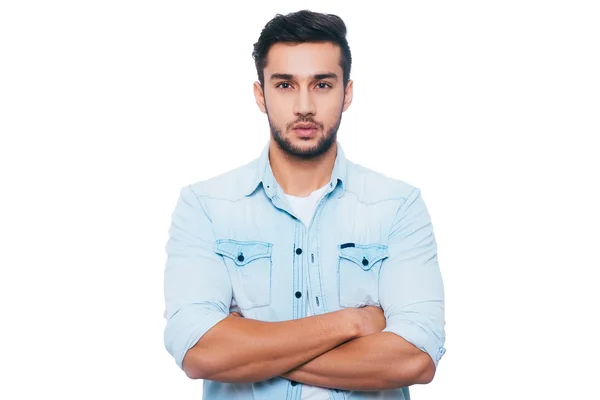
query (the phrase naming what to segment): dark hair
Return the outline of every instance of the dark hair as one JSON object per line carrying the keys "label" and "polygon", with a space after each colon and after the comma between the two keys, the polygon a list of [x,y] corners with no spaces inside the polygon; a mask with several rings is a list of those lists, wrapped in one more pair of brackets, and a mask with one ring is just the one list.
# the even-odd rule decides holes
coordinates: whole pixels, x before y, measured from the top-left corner
{"label": "dark hair", "polygon": [[339,16],[332,14],[326,14],[314,12],[307,10],[302,10],[284,15],[278,14],[265,25],[258,40],[254,45],[254,49],[252,55],[255,61],[259,81],[264,88],[264,70],[266,66],[268,50],[276,43],[332,42],[340,47],[341,51],[340,65],[343,71],[343,83],[345,88],[349,80],[352,60],[349,46],[346,39],[347,29],[345,24]]}

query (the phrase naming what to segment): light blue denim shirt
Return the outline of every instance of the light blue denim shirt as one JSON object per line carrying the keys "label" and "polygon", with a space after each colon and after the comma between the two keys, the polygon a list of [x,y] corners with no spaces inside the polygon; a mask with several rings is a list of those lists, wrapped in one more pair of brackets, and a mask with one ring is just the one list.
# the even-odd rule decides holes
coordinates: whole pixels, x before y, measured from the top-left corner
{"label": "light blue denim shirt", "polygon": [[[336,159],[329,183],[307,228],[295,215],[274,177],[269,161],[269,142],[258,159],[221,175],[183,187],[173,213],[169,239],[166,245],[167,259],[164,278],[166,327],[164,333],[165,347],[180,368],[185,354],[207,331],[238,307],[245,317],[263,321],[283,321],[306,317],[306,301],[315,316],[344,308],[377,305],[384,310],[387,326],[383,332],[394,332],[430,355],[436,366],[444,353],[445,332],[444,291],[438,263],[436,243],[429,214],[419,190],[405,182],[388,177],[347,160],[338,141]],[[300,400],[303,385],[280,377],[259,382],[235,384],[204,380],[203,400],[257,399]],[[410,399],[408,387],[376,392],[330,390],[330,399]]]}

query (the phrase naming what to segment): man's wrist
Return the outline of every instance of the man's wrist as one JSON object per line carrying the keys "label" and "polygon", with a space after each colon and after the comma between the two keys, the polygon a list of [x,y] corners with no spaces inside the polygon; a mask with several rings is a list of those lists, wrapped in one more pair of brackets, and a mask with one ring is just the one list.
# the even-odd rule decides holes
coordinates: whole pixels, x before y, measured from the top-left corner
{"label": "man's wrist", "polygon": [[355,339],[361,337],[361,321],[360,317],[359,310],[355,308],[346,308],[338,311],[342,315],[344,327],[344,331],[348,332],[349,340]]}

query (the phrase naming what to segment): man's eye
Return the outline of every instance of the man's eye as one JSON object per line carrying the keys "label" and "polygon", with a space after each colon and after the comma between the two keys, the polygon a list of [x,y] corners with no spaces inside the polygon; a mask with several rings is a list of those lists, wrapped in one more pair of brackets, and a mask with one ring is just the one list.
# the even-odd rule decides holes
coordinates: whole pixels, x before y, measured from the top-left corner
{"label": "man's eye", "polygon": [[321,89],[331,88],[331,85],[327,84],[329,83],[322,82],[318,84],[318,87]]}
{"label": "man's eye", "polygon": [[280,88],[286,89],[290,87],[290,84],[286,82],[282,82],[278,84],[277,83],[276,88],[282,87]]}

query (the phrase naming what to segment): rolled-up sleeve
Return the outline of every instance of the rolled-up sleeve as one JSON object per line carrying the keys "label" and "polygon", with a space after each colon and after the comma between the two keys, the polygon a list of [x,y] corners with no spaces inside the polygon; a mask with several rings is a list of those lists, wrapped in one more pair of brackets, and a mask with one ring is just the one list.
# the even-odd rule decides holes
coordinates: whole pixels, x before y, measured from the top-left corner
{"label": "rolled-up sleeve", "polygon": [[419,189],[415,188],[399,208],[393,222],[388,242],[388,257],[382,266],[379,282],[380,302],[385,314],[387,325],[384,331],[397,334],[421,350],[428,353],[436,367],[445,351],[445,309],[443,284],[438,262],[436,242],[429,214]]}
{"label": "rolled-up sleeve", "polygon": [[183,370],[183,360],[187,351],[196,344],[201,337],[216,324],[228,316],[232,295],[230,279],[222,259],[214,251],[214,235],[212,223],[203,205],[190,186],[182,188],[173,213],[166,249],[167,259],[164,274],[164,293],[165,303],[164,316],[166,323],[164,334],[164,344],[167,350],[174,358],[178,366]]}

